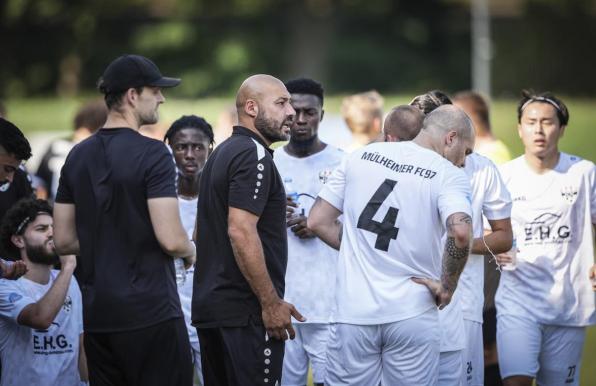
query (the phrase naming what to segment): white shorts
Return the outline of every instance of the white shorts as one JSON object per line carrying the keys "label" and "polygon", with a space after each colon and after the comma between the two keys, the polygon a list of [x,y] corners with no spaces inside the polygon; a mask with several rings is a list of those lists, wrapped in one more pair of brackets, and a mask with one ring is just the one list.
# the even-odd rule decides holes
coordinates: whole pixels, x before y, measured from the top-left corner
{"label": "white shorts", "polygon": [[438,386],[465,386],[464,367],[464,350],[458,350],[456,351],[441,352],[439,362]]}
{"label": "white shorts", "polygon": [[345,385],[389,385],[393,386],[410,385],[435,385],[437,381],[440,341],[438,311],[435,307],[418,316],[397,322],[377,325],[355,325],[339,323],[332,325],[328,344],[325,386]]}
{"label": "white shorts", "polygon": [[521,317],[510,315],[497,315],[497,342],[500,371],[503,379],[517,375],[536,378],[538,384],[542,386],[579,385],[581,359],[585,335],[585,327],[575,327],[544,325]]}
{"label": "white shorts", "polygon": [[197,342],[191,342],[191,350],[192,358],[196,376],[198,377],[199,382],[200,386],[204,384],[202,372],[201,358],[200,353],[200,348],[198,340]]}
{"label": "white shorts", "polygon": [[465,384],[469,386],[484,386],[484,357],[483,340],[482,323],[469,320],[464,320],[464,324],[466,335],[466,347],[464,350],[464,364]]}
{"label": "white shorts", "polygon": [[307,384],[307,380],[309,361],[312,368],[313,374],[313,381],[316,383],[323,383],[325,378],[325,373],[327,342],[329,334],[329,324],[311,324],[293,324],[296,334],[295,339],[286,341],[281,386],[303,386]]}

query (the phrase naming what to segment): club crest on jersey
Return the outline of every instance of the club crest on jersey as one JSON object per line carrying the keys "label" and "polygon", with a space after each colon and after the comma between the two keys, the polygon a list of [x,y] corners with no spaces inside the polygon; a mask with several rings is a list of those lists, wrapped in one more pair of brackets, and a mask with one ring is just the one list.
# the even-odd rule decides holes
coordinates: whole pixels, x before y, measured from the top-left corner
{"label": "club crest on jersey", "polygon": [[319,180],[322,184],[326,184],[329,178],[332,173],[332,170],[330,169],[326,169],[319,172]]}
{"label": "club crest on jersey", "polygon": [[574,187],[570,186],[566,186],[561,189],[561,195],[567,202],[572,203],[576,200],[578,193],[578,189]]}
{"label": "club crest on jersey", "polygon": [[63,307],[64,311],[66,312],[70,312],[72,308],[72,300],[70,296],[71,295],[67,295],[64,302]]}

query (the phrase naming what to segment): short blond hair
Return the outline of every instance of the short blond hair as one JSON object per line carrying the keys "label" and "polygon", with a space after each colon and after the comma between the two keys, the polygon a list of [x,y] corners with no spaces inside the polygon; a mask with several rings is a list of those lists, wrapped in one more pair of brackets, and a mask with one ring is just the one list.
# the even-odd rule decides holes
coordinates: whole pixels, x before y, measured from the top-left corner
{"label": "short blond hair", "polygon": [[377,118],[382,121],[383,115],[383,107],[384,101],[382,96],[375,90],[372,90],[367,92],[355,94],[344,98],[342,102],[341,111],[343,117],[346,123],[352,132],[362,132],[367,131],[371,128],[373,121]]}

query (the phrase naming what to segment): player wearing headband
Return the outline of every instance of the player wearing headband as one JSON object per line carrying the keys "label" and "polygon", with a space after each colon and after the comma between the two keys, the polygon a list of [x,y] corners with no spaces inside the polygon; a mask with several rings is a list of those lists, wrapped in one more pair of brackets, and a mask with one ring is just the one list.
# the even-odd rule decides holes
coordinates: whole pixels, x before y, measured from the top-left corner
{"label": "player wearing headband", "polygon": [[506,386],[530,386],[534,377],[539,385],[578,385],[583,344],[585,337],[585,327],[596,323],[595,300],[589,276],[594,254],[592,226],[596,221],[596,170],[592,162],[559,151],[558,144],[569,122],[569,114],[565,104],[551,93],[536,94],[524,91],[518,107],[518,132],[525,148],[525,154],[501,166],[502,177],[512,196],[512,225],[518,248],[515,262],[510,255],[500,255],[499,260],[507,269],[502,274],[496,298],[498,316],[497,341],[501,374]]}
{"label": "player wearing headband", "polygon": [[[27,274],[16,281],[0,280],[0,353],[3,369],[0,385],[29,385],[33,386],[54,385],[78,385],[87,379],[87,370],[82,341],[83,326],[81,293],[73,274],[77,259],[72,255],[58,257],[54,247],[52,209],[45,201],[28,198],[20,201],[9,210],[3,220],[0,230],[0,241],[9,258],[24,261],[28,269]],[[61,265],[60,271],[52,268],[59,261]]]}

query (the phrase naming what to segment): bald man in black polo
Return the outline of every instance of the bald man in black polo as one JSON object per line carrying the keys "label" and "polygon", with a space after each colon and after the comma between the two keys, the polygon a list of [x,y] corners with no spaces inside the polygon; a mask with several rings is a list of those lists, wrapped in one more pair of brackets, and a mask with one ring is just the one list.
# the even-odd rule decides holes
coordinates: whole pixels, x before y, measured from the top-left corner
{"label": "bald man in black polo", "polygon": [[287,259],[286,210],[286,196],[281,178],[273,162],[272,151],[268,146],[273,142],[288,139],[290,127],[295,113],[290,103],[290,95],[281,81],[268,75],[255,75],[244,81],[237,94],[236,105],[240,124],[234,127],[232,136],[215,149],[203,169],[197,220],[197,268],[195,272],[192,311],[193,324],[197,327],[201,348],[202,365],[205,385],[274,385],[280,383],[285,339],[295,337],[290,316],[304,320],[292,305],[283,301],[285,272]]}

